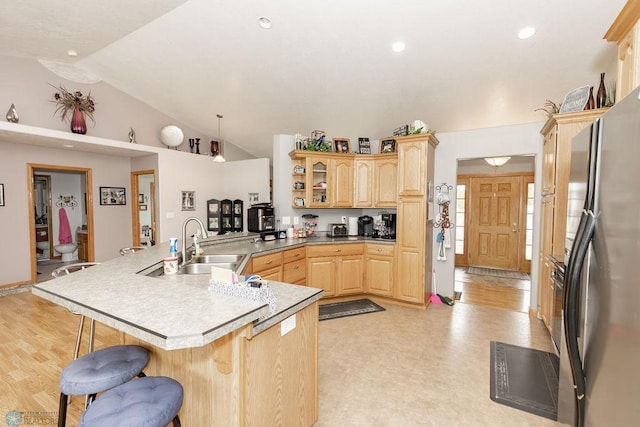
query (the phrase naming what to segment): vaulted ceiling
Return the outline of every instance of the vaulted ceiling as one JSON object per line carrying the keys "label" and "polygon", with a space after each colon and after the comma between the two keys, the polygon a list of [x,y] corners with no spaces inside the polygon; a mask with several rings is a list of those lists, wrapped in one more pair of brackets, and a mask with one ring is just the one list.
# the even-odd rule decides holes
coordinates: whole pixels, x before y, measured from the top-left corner
{"label": "vaulted ceiling", "polygon": [[[95,0],[3,1],[0,17],[0,55],[36,58],[69,65],[77,77],[94,76],[206,134],[218,135],[217,114],[222,114],[221,137],[255,155],[270,157],[272,136],[279,133],[309,135],[314,129],[326,130],[328,137],[388,137],[397,126],[419,119],[440,132],[543,121],[545,116],[533,111],[549,99],[560,103],[566,93],[582,85],[598,85],[600,72],[615,70],[615,46],[602,39],[626,0],[486,0],[401,0],[393,1],[367,0],[242,0]],[[519,40],[517,31],[531,24],[538,30],[532,38]],[[264,15],[272,21],[271,29],[262,29],[257,22]],[[395,41],[403,41],[407,48],[399,54],[390,48]],[[68,56],[69,49],[78,53],[75,57]],[[616,80],[610,71],[606,80]]]}

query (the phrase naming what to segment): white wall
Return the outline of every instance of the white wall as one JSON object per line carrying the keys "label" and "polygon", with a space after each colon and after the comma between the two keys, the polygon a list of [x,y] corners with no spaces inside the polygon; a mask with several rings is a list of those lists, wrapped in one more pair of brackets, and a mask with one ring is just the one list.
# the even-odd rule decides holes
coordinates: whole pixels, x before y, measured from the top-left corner
{"label": "white wall", "polygon": [[[534,155],[536,160],[535,169],[535,200],[534,229],[531,290],[530,308],[535,311],[537,307],[538,294],[537,283],[537,269],[538,261],[536,255],[539,251],[539,240],[537,235],[540,219],[540,184],[542,165],[542,152],[543,138],[540,131],[544,123],[528,124],[490,128],[460,132],[438,133],[437,137],[440,142],[435,151],[435,161],[434,176],[435,184],[439,185],[444,182],[455,187],[456,181],[458,160],[484,157],[499,156]],[[447,261],[436,261],[434,256],[433,265],[436,271],[436,279],[439,293],[452,296],[454,289],[454,273],[455,263],[454,248],[447,249]],[[456,218],[455,204],[451,204],[450,209],[450,217]],[[434,254],[437,254],[437,244],[434,237]]]}

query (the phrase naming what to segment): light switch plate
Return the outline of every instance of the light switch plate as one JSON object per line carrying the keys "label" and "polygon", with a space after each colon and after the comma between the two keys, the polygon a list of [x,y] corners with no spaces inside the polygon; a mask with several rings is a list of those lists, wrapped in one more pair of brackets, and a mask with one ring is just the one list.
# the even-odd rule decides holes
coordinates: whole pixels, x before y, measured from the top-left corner
{"label": "light switch plate", "polygon": [[296,325],[296,314],[294,314],[281,322],[281,336],[283,336],[295,329]]}
{"label": "light switch plate", "polygon": [[299,223],[299,217],[295,216],[293,218],[293,223],[294,225],[298,225]]}
{"label": "light switch plate", "polygon": [[282,224],[285,225],[290,225],[291,223],[291,217],[289,216],[283,216],[282,219]]}

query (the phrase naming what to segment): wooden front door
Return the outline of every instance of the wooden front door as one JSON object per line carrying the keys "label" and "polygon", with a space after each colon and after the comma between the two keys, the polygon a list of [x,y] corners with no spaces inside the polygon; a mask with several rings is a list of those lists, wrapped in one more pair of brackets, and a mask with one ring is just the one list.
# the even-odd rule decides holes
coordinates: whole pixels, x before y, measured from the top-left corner
{"label": "wooden front door", "polygon": [[470,241],[470,265],[514,270],[518,268],[518,254],[520,207],[520,177],[480,177],[471,179],[471,207],[469,214],[471,218]]}

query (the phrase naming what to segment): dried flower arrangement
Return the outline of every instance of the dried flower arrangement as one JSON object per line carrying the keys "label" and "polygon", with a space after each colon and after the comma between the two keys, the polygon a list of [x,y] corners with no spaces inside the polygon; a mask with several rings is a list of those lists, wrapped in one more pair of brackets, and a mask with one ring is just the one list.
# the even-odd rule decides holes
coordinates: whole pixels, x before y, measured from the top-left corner
{"label": "dried flower arrangement", "polygon": [[562,104],[557,104],[552,101],[548,99],[547,98],[543,106],[543,107],[535,109],[534,111],[543,111],[549,117],[550,117],[555,114],[559,113],[561,105]]}
{"label": "dried flower arrangement", "polygon": [[93,115],[95,111],[95,103],[90,92],[85,96],[80,91],[70,92],[62,85],[58,87],[51,85],[53,87],[58,91],[54,93],[52,102],[57,103],[57,108],[54,114],[61,113],[61,119],[66,121],[67,115],[72,115],[74,110],[77,108],[81,111],[94,122],[95,122]]}

